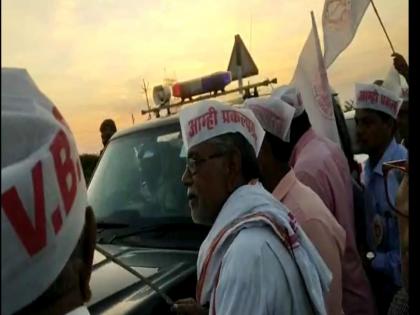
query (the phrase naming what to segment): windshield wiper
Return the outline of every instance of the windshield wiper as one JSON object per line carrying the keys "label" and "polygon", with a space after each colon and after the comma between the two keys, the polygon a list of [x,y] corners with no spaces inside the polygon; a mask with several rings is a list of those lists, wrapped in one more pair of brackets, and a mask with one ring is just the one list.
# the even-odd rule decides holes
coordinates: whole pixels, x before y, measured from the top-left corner
{"label": "windshield wiper", "polygon": [[170,306],[174,305],[174,301],[164,292],[156,285],[151,281],[147,278],[138,272],[130,266],[121,261],[120,259],[109,253],[104,249],[96,244],[95,248],[98,252],[105,256],[108,259],[112,261],[127,271],[134,275],[145,283],[150,287]]}

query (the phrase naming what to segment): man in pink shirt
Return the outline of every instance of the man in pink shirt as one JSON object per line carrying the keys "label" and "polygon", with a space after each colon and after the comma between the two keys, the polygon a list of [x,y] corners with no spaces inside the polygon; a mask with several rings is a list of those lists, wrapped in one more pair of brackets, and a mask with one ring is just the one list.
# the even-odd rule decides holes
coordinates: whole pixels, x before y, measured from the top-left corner
{"label": "man in pink shirt", "polygon": [[[345,232],[335,219],[319,197],[308,187],[302,184],[296,177],[294,172],[288,164],[289,156],[284,153],[291,150],[287,148],[285,127],[290,125],[293,115],[293,111],[283,115],[277,112],[277,101],[258,98],[246,102],[246,107],[252,110],[266,132],[258,158],[259,165],[261,170],[261,180],[265,188],[269,191],[290,210],[311,241],[317,249],[332,273],[333,277],[328,294],[325,298],[326,307],[329,315],[342,314],[342,259],[345,247]],[[275,121],[276,116],[280,119]],[[282,121],[279,116],[284,117]]]}
{"label": "man in pink shirt", "polygon": [[[272,118],[267,124],[276,129],[280,124],[285,124],[287,128],[282,131],[286,141],[279,140],[276,146],[276,150],[282,153],[282,160],[288,160],[290,165],[293,169],[297,179],[316,193],[331,212],[346,233],[345,250],[342,260],[342,305],[345,314],[376,314],[375,306],[369,283],[367,278],[357,249],[354,232],[354,216],[352,186],[350,173],[347,161],[341,149],[333,142],[317,135],[311,127],[307,113],[303,109],[298,92],[295,88],[287,87],[282,87],[274,91],[270,98],[277,101],[277,108],[282,108],[278,113],[279,120],[275,123],[273,111],[268,117]],[[288,106],[295,109],[292,120],[288,122],[290,113],[285,110]],[[283,188],[280,182],[280,188],[274,192],[278,197]],[[268,174],[273,175],[273,170],[268,170]],[[304,202],[303,198],[299,196],[299,201]],[[279,134],[277,129],[273,134]],[[291,196],[296,196],[292,192]],[[322,254],[321,249],[317,248]]]}
{"label": "man in pink shirt", "polygon": [[[277,150],[275,145],[279,141],[271,134],[267,132],[259,156],[259,162],[262,173],[262,180],[267,190],[271,191],[276,198],[285,204],[295,217],[326,263],[333,275],[333,279],[330,288],[329,294],[325,298],[327,310],[329,315],[336,314],[342,314],[342,259],[344,255],[346,234],[344,230],[338,223],[316,193],[312,191],[309,187],[301,183],[297,178],[294,171],[288,165],[287,160],[278,158],[283,154]],[[276,181],[278,184],[273,186]]]}

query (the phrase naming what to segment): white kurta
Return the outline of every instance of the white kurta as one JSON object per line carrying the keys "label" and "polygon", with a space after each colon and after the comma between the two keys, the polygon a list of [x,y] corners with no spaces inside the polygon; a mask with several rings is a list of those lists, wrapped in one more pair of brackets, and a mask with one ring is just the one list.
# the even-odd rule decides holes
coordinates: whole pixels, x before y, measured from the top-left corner
{"label": "white kurta", "polygon": [[[223,207],[206,239],[201,246],[198,261],[198,274],[197,299],[201,305],[210,303],[210,315],[217,314],[229,315],[238,314],[249,315],[288,314],[326,314],[323,296],[328,289],[331,279],[331,274],[314,247],[289,213],[287,209],[259,184],[253,185],[246,185],[239,188],[231,195]],[[294,258],[291,253],[292,246]]]}

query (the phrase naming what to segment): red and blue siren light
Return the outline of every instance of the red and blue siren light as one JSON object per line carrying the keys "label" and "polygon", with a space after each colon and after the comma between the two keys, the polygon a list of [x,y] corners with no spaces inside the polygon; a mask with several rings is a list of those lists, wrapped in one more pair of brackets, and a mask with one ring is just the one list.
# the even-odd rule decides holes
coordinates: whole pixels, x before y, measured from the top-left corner
{"label": "red and blue siren light", "polygon": [[181,83],[177,83],[172,86],[172,88],[173,96],[177,97],[181,97],[182,96],[181,87]]}
{"label": "red and blue siren light", "polygon": [[223,81],[225,84],[226,85],[230,84],[232,81],[232,76],[230,71],[226,71],[228,72],[224,72],[220,75],[222,75]]}
{"label": "red and blue siren light", "polygon": [[232,77],[231,72],[227,71],[220,71],[207,76],[187,81],[180,82],[176,83],[172,86],[172,92],[173,96],[183,99],[202,94],[210,92],[224,91],[225,86],[232,82]]}

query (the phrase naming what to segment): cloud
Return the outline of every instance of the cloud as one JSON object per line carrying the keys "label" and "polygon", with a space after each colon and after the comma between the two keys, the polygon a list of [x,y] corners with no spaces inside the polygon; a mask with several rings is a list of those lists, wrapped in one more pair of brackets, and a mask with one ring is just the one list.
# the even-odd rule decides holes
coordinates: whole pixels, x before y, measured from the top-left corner
{"label": "cloud", "polygon": [[[222,1],[200,0],[71,0],[48,1],[2,0],[2,65],[26,67],[42,90],[59,106],[72,128],[78,142],[85,152],[98,151],[101,145],[97,129],[102,119],[114,116],[120,126],[131,126],[131,112],[138,113],[146,105],[140,86],[142,78],[150,83],[150,95],[154,85],[161,84],[165,76],[175,76],[179,80],[186,80],[227,68],[235,34],[240,34],[260,69],[260,75],[249,79],[253,82],[270,77],[277,77],[280,84],[287,84],[291,79],[301,50],[310,30],[310,10],[314,10],[322,41],[321,17],[324,0],[296,0],[290,1],[268,0],[228,0]],[[331,83],[345,99],[351,97],[354,81],[367,82],[387,72],[390,61],[390,50],[372,9],[368,8],[355,39],[328,71]],[[397,50],[407,57],[408,51],[408,1],[383,0],[377,6]]]}

